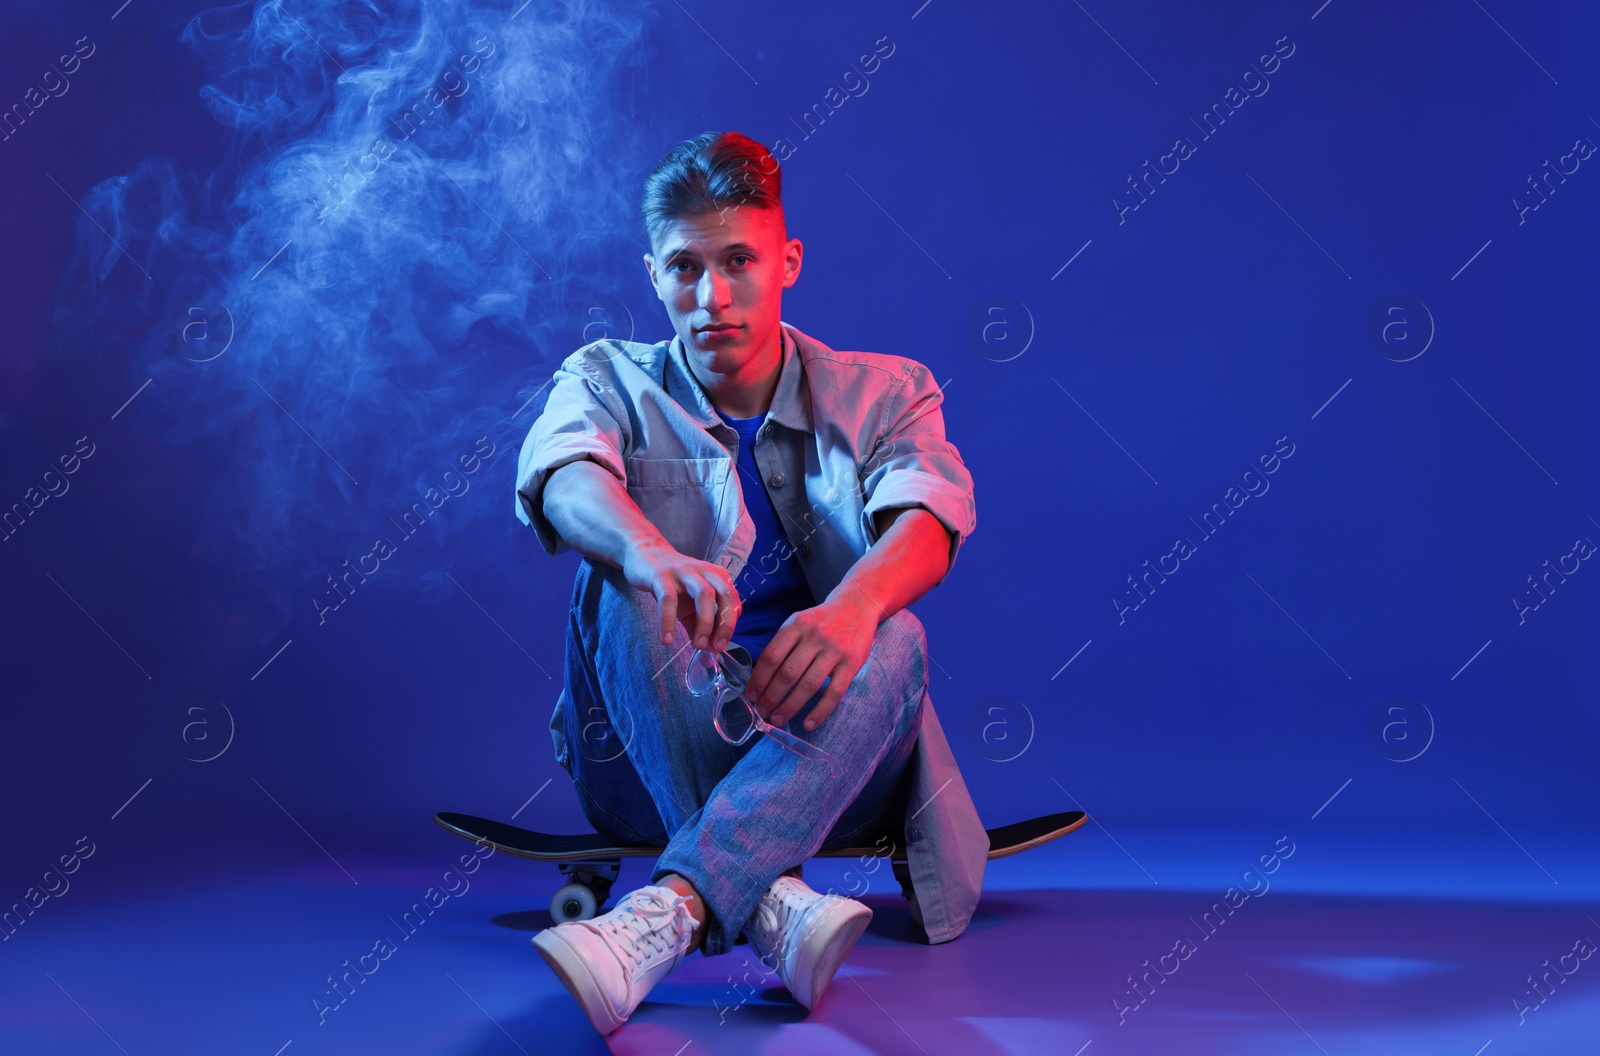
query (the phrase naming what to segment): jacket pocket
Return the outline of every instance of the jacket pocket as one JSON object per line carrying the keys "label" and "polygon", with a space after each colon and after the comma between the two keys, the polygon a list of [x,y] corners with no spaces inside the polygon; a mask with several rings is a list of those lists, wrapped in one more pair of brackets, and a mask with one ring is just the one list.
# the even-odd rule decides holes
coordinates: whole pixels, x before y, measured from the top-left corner
{"label": "jacket pocket", "polygon": [[737,509],[738,498],[729,493],[738,483],[731,475],[733,464],[730,458],[667,458],[633,457],[624,460],[628,495],[674,549],[688,556],[708,561],[722,535],[720,519]]}

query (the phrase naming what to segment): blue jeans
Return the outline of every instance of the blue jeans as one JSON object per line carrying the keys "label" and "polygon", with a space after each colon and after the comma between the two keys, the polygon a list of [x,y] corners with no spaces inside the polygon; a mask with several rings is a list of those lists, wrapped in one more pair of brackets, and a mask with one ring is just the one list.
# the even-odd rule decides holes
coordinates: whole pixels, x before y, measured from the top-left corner
{"label": "blue jeans", "polygon": [[900,837],[909,787],[908,765],[918,737],[927,683],[926,637],[921,622],[906,608],[879,622],[871,654],[830,716],[811,732],[801,725],[826,688],[826,682],[785,727],[830,752],[841,763],[842,775],[835,780],[825,764],[804,759],[760,733],[740,747],[727,744],[713,728],[710,701],[690,694],[683,677],[694,648],[681,622],[670,647],[661,643],[658,603],[652,594],[629,584],[619,568],[584,559],[575,581],[566,645],[565,676],[570,699],[565,716],[571,775],[585,816],[599,833],[622,843],[665,847],[650,877],[652,884],[675,872],[691,882],[708,912],[702,951],[712,956],[734,947],[760,899],[776,879],[824,849],[870,845],[884,832]]}

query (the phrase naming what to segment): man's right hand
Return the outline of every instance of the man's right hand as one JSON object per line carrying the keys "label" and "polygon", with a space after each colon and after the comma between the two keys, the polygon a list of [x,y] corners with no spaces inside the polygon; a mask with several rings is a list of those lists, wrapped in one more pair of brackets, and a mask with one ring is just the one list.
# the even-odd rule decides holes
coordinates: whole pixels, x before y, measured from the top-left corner
{"label": "man's right hand", "polygon": [[686,556],[670,545],[628,494],[622,481],[598,462],[587,458],[565,464],[551,473],[540,498],[546,515],[556,532],[587,558],[621,569],[630,585],[650,592],[658,601],[663,644],[671,644],[677,620],[683,621],[692,641],[719,652],[727,647],[743,605],[724,566]]}
{"label": "man's right hand", "polygon": [[683,622],[693,645],[720,653],[728,646],[742,608],[742,601],[726,568],[721,565],[686,556],[661,539],[628,548],[622,568],[625,578],[633,587],[651,592],[658,602],[662,643],[671,645],[676,622]]}

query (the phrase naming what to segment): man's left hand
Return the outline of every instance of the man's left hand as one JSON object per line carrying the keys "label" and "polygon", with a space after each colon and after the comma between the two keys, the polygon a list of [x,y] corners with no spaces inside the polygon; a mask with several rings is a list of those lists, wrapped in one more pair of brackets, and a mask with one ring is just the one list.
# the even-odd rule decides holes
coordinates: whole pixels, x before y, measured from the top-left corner
{"label": "man's left hand", "polygon": [[832,712],[871,653],[882,609],[857,592],[794,613],[786,620],[760,655],[744,692],[765,720],[780,727],[792,719],[827,680],[827,687],[804,723],[807,731],[821,724]]}

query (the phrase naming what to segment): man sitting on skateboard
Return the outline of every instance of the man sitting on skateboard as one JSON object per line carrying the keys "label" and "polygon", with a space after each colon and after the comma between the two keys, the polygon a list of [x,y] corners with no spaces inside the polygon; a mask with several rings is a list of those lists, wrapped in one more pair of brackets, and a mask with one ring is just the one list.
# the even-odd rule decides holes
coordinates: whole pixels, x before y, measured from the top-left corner
{"label": "man sitting on skateboard", "polygon": [[[664,847],[648,883],[597,919],[563,923],[539,933],[533,942],[603,1035],[622,1025],[653,985],[694,949],[724,954],[743,936],[805,1007],[812,1008],[872,916],[857,900],[812,891],[798,876],[801,864],[825,847],[903,846],[914,888],[912,912],[931,942],[950,941],[966,927],[980,892],[988,841],[928,699],[925,631],[907,606],[943,580],[976,520],[971,476],[944,432],[941,390],[923,364],[899,355],[834,351],[780,320],[781,293],[798,279],[803,247],[786,233],[778,162],[753,139],[727,131],[682,142],[649,173],[642,202],[647,272],[676,332],[671,342],[596,341],[572,353],[555,373],[548,402],[523,443],[517,474],[518,513],[549,553],[581,552],[568,627],[564,688],[551,723],[559,761],[569,770],[585,816],[608,840]],[[741,676],[749,709],[730,690],[715,722],[704,682],[719,670]],[[794,734],[730,735],[740,713]]]}

